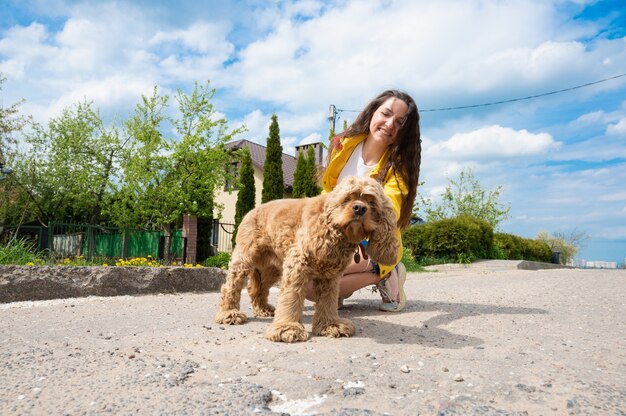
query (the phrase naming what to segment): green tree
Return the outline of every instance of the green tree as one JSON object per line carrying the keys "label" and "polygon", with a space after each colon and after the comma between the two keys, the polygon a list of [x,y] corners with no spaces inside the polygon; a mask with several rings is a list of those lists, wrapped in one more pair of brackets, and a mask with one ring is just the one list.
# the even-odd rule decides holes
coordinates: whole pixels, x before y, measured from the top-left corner
{"label": "green tree", "polygon": [[[127,153],[123,165],[124,174],[115,199],[112,215],[117,225],[124,226],[138,224],[163,230],[165,237],[165,254],[168,261],[172,232],[180,222],[182,214],[193,214],[203,217],[212,217],[215,208],[214,191],[224,183],[229,157],[223,145],[243,129],[228,131],[227,120],[217,117],[211,100],[215,92],[208,84],[201,86],[195,85],[193,92],[188,95],[179,90],[175,96],[179,117],[175,119],[165,117],[169,96],[159,96],[156,86],[151,97],[144,96],[125,126],[134,140]],[[165,137],[162,132],[168,121],[173,126],[177,137]]]}
{"label": "green tree", "polygon": [[241,149],[241,167],[239,171],[238,191],[235,214],[235,223],[232,241],[233,248],[235,245],[235,241],[238,228],[239,225],[246,214],[255,207],[256,192],[254,180],[254,171],[249,150],[246,146]]}
{"label": "green tree", "polygon": [[[29,121],[27,117],[19,115],[19,108],[23,100],[8,107],[0,107],[0,168],[15,171],[16,158],[19,156],[17,143],[16,134],[20,132]],[[25,220],[29,210],[25,209],[29,199],[24,189],[19,184],[14,173],[10,175],[0,173],[0,223],[13,223],[18,224]],[[2,89],[2,85],[7,79],[0,74],[0,92]]]}
{"label": "green tree", "polygon": [[307,161],[303,152],[300,152],[297,159],[296,169],[294,173],[294,181],[292,193],[292,198],[301,198],[306,196],[306,188],[305,179],[307,168]]}
{"label": "green tree", "polygon": [[267,141],[266,155],[264,164],[262,198],[262,203],[277,199],[283,198],[284,194],[284,184],[282,166],[282,146],[280,140],[280,132],[276,114],[273,114],[268,136]]}
{"label": "green tree", "polygon": [[317,195],[321,192],[321,188],[317,184],[318,169],[313,147],[309,147],[306,157],[304,152],[300,152],[298,156],[296,168],[294,175],[294,182],[292,196],[294,198],[312,197]]}
{"label": "green tree", "polygon": [[[8,154],[14,152],[17,144],[14,134],[22,130],[28,120],[24,117],[19,115],[19,107],[23,102],[23,100],[8,107],[0,107],[0,166],[3,166],[8,160],[6,159]],[[7,79],[0,74],[0,92],[2,89],[2,85]]]}
{"label": "green tree", "polygon": [[35,125],[25,139],[30,148],[27,154],[21,155],[16,162],[16,179],[28,196],[29,217],[38,220],[45,225],[50,220],[96,224],[102,221],[101,215],[107,194],[115,180],[115,167],[119,160],[123,146],[116,126],[106,128],[98,111],[93,109],[92,103],[84,102],[62,111],[61,115],[50,119],[47,126]]}
{"label": "green tree", "polygon": [[168,213],[162,211],[161,207],[172,205],[166,193],[172,165],[168,160],[168,155],[173,152],[172,144],[161,133],[162,126],[166,121],[165,111],[169,100],[169,96],[160,96],[155,86],[152,96],[141,96],[141,102],[136,105],[134,112],[125,123],[126,134],[133,139],[130,144],[125,150],[123,160],[121,164],[122,175],[112,202],[110,214],[113,222],[119,227],[127,227],[158,228],[163,218],[168,218]]}
{"label": "green tree", "polygon": [[[502,186],[490,191],[484,190],[474,175],[472,169],[460,171],[458,180],[449,179],[440,203],[436,203],[420,195],[421,206],[428,221],[435,221],[446,218],[453,218],[461,216],[470,216],[487,221],[496,229],[501,222],[509,218],[510,205],[499,202]],[[416,205],[413,211],[417,215],[420,206]]]}
{"label": "green tree", "polygon": [[227,120],[223,118],[217,118],[215,109],[211,101],[215,93],[215,89],[210,88],[208,83],[202,87],[196,84],[192,93],[188,95],[178,90],[176,97],[180,118],[172,121],[180,139],[176,144],[173,158],[178,174],[177,181],[182,193],[182,202],[185,212],[193,214],[206,218],[212,218],[215,210],[214,194],[216,189],[224,185],[227,168],[230,163],[230,156],[224,148],[225,143],[244,130],[242,127],[229,131]]}
{"label": "green tree", "polygon": [[573,260],[576,255],[584,245],[591,237],[587,234],[576,229],[570,232],[557,232],[552,235],[546,231],[540,231],[537,235],[536,239],[544,242],[551,248],[553,252],[560,252],[560,264],[566,264]]}
{"label": "green tree", "polygon": [[321,189],[318,185],[318,167],[313,147],[309,147],[307,157],[305,163],[305,178],[304,182],[305,196],[308,197],[312,197],[321,194]]}

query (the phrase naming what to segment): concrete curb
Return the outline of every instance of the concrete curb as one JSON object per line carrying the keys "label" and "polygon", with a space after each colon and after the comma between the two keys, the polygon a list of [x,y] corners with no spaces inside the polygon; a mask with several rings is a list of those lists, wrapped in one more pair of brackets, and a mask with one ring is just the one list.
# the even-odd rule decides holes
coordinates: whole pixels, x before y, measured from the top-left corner
{"label": "concrete curb", "polygon": [[517,269],[522,270],[530,270],[561,269],[573,268],[575,267],[556,264],[522,260],[478,260],[472,263],[466,264],[452,263],[428,266],[424,269],[431,271],[461,271],[465,270],[470,271],[475,271],[479,270],[484,271],[498,271],[513,270]]}
{"label": "concrete curb", "polygon": [[163,293],[198,292],[214,292],[219,290],[226,277],[226,271],[212,267],[199,268],[167,267],[150,268],[146,267],[86,267],[64,266],[0,266],[0,303],[92,296],[112,296]]}
{"label": "concrete curb", "polygon": [[530,261],[522,261],[518,264],[517,268],[521,270],[535,270],[558,269],[575,269],[575,267],[571,266],[564,265],[558,264],[546,263]]}

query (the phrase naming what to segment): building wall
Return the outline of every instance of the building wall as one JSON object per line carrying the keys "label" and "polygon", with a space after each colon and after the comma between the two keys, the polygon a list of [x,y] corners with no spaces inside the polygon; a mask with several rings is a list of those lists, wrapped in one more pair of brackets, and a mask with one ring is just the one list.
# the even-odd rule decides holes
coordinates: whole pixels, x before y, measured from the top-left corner
{"label": "building wall", "polygon": [[[216,193],[216,197],[215,202],[223,205],[223,210],[220,218],[220,222],[229,223],[234,223],[236,204],[238,194],[238,190],[234,190],[229,193],[222,188],[221,192]],[[263,183],[263,171],[255,167],[254,168],[255,198],[255,206],[259,206],[261,203]]]}

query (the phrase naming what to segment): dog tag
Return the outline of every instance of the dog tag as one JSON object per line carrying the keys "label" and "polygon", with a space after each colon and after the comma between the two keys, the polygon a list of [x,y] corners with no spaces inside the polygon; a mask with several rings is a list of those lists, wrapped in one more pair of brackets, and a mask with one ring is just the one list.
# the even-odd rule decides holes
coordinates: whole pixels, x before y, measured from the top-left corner
{"label": "dog tag", "polygon": [[357,265],[360,262],[361,258],[359,251],[358,247],[354,255],[354,261]]}

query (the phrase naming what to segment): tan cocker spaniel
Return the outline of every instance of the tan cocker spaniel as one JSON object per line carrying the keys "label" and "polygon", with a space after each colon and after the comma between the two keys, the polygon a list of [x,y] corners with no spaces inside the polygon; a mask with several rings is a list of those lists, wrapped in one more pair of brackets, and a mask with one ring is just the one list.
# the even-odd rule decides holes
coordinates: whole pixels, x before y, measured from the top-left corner
{"label": "tan cocker spaniel", "polygon": [[[240,310],[241,292],[246,279],[254,316],[266,317],[276,316],[265,334],[266,339],[281,342],[307,341],[309,334],[301,323],[307,283],[313,280],[316,300],[312,324],[313,334],[332,337],[349,337],[355,333],[355,327],[349,320],[340,318],[337,309],[340,277],[354,255],[358,244],[364,239],[368,239],[367,252],[373,261],[392,265],[397,259],[399,242],[396,236],[396,216],[392,206],[382,187],[375,179],[367,178],[347,177],[332,192],[310,198],[276,200],[263,204],[249,212],[243,219],[239,227],[226,281],[221,289],[221,301],[214,321],[221,324],[243,324],[248,317]],[[276,309],[268,303],[269,289],[281,279],[280,292]]]}

